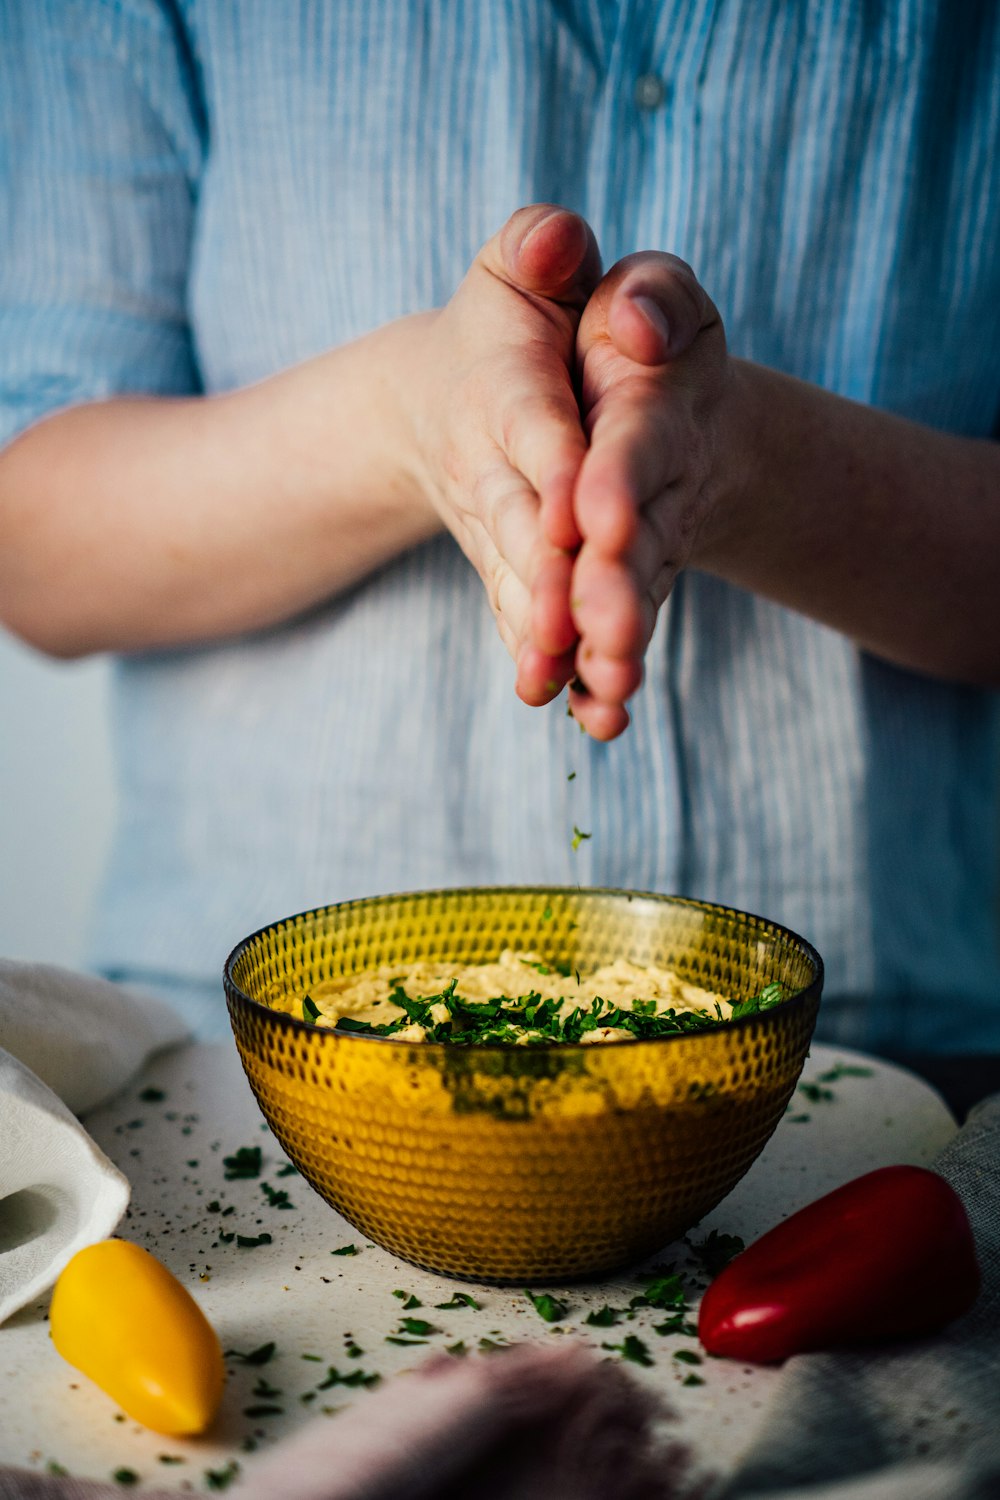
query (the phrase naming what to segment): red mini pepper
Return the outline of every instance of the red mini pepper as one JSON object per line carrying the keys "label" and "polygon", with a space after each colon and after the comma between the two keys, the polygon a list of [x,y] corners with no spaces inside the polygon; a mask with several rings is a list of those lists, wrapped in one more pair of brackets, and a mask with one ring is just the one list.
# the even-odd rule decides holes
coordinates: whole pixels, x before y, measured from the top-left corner
{"label": "red mini pepper", "polygon": [[972,1306],[980,1288],[980,1275],[971,1227],[962,1201],[945,1180],[928,1169],[895,1165],[873,1171],[832,1192],[784,1220],[732,1260],[706,1291],[701,1306],[697,1331],[708,1353],[759,1363],[777,1362],[794,1354],[933,1333]]}

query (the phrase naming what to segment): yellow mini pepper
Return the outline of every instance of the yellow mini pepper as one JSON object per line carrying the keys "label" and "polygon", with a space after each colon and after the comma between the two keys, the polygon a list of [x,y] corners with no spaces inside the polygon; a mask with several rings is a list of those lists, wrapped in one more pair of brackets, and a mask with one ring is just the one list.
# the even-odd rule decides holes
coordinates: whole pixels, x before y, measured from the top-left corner
{"label": "yellow mini pepper", "polygon": [[149,1428],[170,1436],[191,1436],[207,1430],[220,1404],[225,1377],[222,1351],[215,1332],[190,1294],[152,1254],[130,1242],[112,1239],[82,1249],[67,1263],[56,1284],[50,1308],[50,1334],[59,1353],[115,1400],[128,1415]]}

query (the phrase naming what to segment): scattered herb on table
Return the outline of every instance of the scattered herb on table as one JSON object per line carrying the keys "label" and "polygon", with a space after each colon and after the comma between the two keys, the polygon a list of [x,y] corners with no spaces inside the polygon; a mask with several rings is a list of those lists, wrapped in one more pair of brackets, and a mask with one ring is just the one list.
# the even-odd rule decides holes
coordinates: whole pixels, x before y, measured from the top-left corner
{"label": "scattered herb on table", "polygon": [[262,1164],[262,1154],[260,1146],[241,1147],[232,1155],[223,1158],[224,1174],[227,1180],[251,1179],[259,1176]]}
{"label": "scattered herb on table", "polygon": [[70,1471],[62,1464],[55,1460],[49,1460],[46,1466],[46,1472],[54,1477],[64,1477],[68,1476]]}
{"label": "scattered herb on table", "polygon": [[240,1472],[240,1464],[234,1460],[230,1460],[225,1466],[219,1469],[205,1469],[204,1474],[207,1487],[212,1490],[217,1491],[225,1490],[234,1480]]}
{"label": "scattered herb on table", "polygon": [[256,1248],[263,1245],[272,1243],[272,1237],[268,1232],[264,1232],[256,1236],[246,1236],[237,1234],[236,1239],[236,1243],[239,1248]]}
{"label": "scattered herb on table", "polygon": [[534,1306],[535,1310],[542,1319],[549,1323],[555,1323],[561,1321],[566,1315],[568,1311],[568,1304],[552,1295],[545,1293],[536,1294],[525,1287],[524,1294]]}
{"label": "scattered herb on table", "polygon": [[261,1418],[276,1415],[284,1415],[284,1408],[280,1406],[271,1404],[261,1404],[248,1407],[243,1409],[243,1415],[249,1418]]}
{"label": "scattered herb on table", "polygon": [[420,1337],[426,1337],[440,1332],[441,1330],[429,1322],[423,1319],[408,1317],[402,1317],[400,1321],[400,1331],[405,1334]]}
{"label": "scattered herb on table", "polygon": [[451,1355],[457,1357],[464,1357],[468,1352],[467,1347],[464,1341],[459,1341],[446,1347],[446,1352]]}
{"label": "scattered herb on table", "polygon": [[276,1174],[279,1177],[287,1177],[293,1175],[300,1175],[298,1168],[289,1161],[279,1168]]}
{"label": "scattered herb on table", "polygon": [[117,1484],[128,1487],[137,1484],[140,1480],[140,1475],[133,1469],[126,1467],[121,1467],[113,1471],[112,1477]]}
{"label": "scattered herb on table", "polygon": [[165,1465],[177,1465],[187,1462],[186,1458],[182,1455],[164,1454],[158,1455],[158,1462]]}
{"label": "scattered herb on table", "polygon": [[653,1331],[660,1336],[682,1335],[687,1336],[697,1336],[697,1325],[687,1320],[685,1312],[676,1312],[669,1318],[661,1323],[653,1325]]}
{"label": "scattered herb on table", "polygon": [[282,1389],[272,1386],[262,1375],[256,1382],[251,1393],[255,1397],[269,1399],[280,1397],[283,1393]]}
{"label": "scattered herb on table", "polygon": [[701,1356],[695,1351],[683,1348],[674,1351],[673,1358],[680,1362],[695,1365],[699,1365],[703,1362]]}
{"label": "scattered herb on table", "polygon": [[331,1254],[337,1256],[353,1256],[359,1253],[357,1246],[352,1243],[338,1248],[331,1251]]}
{"label": "scattered herb on table", "polygon": [[607,1350],[620,1353],[623,1359],[650,1368],[655,1362],[643,1340],[634,1335],[627,1335],[621,1344],[614,1344],[604,1343],[601,1347]]}
{"label": "scattered herb on table", "polygon": [[413,1295],[401,1289],[396,1289],[392,1294],[397,1298],[403,1301],[404,1310],[409,1310],[419,1308],[423,1305],[421,1301]]}
{"label": "scattered herb on table", "polygon": [[352,1338],[345,1343],[345,1352],[348,1358],[360,1358],[365,1354],[365,1350],[355,1343]]}
{"label": "scattered herb on table", "polygon": [[871,1067],[847,1064],[840,1062],[835,1062],[832,1068],[817,1076],[817,1083],[832,1083],[846,1077],[872,1077],[875,1073]]}
{"label": "scattered herb on table", "polygon": [[684,1379],[681,1383],[684,1387],[700,1386],[705,1384],[704,1378],[691,1371]]}
{"label": "scattered herb on table", "polygon": [[418,1345],[424,1345],[429,1341],[424,1338],[407,1337],[396,1335],[387,1335],[384,1341],[391,1344],[406,1347]]}
{"label": "scattered herb on table", "polygon": [[482,1336],[478,1342],[478,1347],[480,1351],[485,1353],[498,1351],[509,1346],[505,1341],[498,1341],[488,1337]]}
{"label": "scattered herb on table", "polygon": [[159,1088],[153,1086],[149,1086],[142,1089],[138,1095],[139,1100],[143,1102],[162,1102],[166,1097],[165,1091]]}
{"label": "scattered herb on table", "polygon": [[269,1206],[279,1209],[291,1210],[295,1207],[290,1200],[287,1190],[273,1188],[266,1181],[261,1181],[260,1186]]}
{"label": "scattered herb on table", "polygon": [[625,1310],[613,1308],[606,1304],[599,1309],[592,1310],[585,1319],[586,1324],[599,1327],[610,1327],[616,1325],[625,1314]]}
{"label": "scattered herb on table", "polygon": [[630,1307],[634,1308],[646,1306],[660,1310],[684,1310],[687,1305],[687,1296],[683,1281],[680,1275],[674,1272],[663,1275],[655,1275],[651,1277],[643,1292],[630,1299]]}
{"label": "scattered herb on table", "polygon": [[[453,1310],[465,1307],[475,1310],[481,1310],[481,1304],[467,1293],[456,1291],[449,1301],[434,1305],[439,1310]],[[409,1302],[404,1305],[410,1307]]]}
{"label": "scattered herb on table", "polygon": [[835,1101],[836,1095],[832,1089],[818,1082],[802,1081],[797,1086],[797,1091],[812,1104]]}
{"label": "scattered herb on table", "polygon": [[327,1375],[324,1380],[317,1385],[317,1390],[325,1390],[336,1386],[372,1388],[380,1383],[381,1376],[374,1372],[366,1372],[358,1367],[343,1375],[337,1367],[329,1367]]}
{"label": "scattered herb on table", "polygon": [[275,1341],[270,1341],[247,1353],[236,1350],[228,1350],[224,1353],[227,1359],[235,1359],[247,1365],[261,1366],[270,1362],[276,1352],[276,1345]]}
{"label": "scattered herb on table", "polygon": [[574,823],[573,828],[573,836],[571,842],[571,846],[574,852],[578,850],[583,842],[591,838],[593,834],[580,830]]}
{"label": "scattered herb on table", "polygon": [[304,1360],[314,1362],[322,1362],[322,1357],[311,1353],[302,1353],[300,1357]]}
{"label": "scattered herb on table", "polygon": [[711,1277],[718,1275],[733,1258],[745,1249],[745,1243],[739,1236],[727,1234],[713,1229],[704,1240],[699,1242],[688,1241],[691,1251],[699,1261],[707,1274]]}

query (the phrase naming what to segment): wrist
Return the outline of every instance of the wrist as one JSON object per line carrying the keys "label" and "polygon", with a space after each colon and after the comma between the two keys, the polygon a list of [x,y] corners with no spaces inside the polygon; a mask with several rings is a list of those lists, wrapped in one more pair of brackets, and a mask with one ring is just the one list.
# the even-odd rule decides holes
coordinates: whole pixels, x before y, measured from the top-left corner
{"label": "wrist", "polygon": [[708,573],[725,576],[751,526],[749,516],[754,496],[760,492],[759,479],[767,417],[766,410],[760,399],[759,378],[761,367],[730,356],[717,412],[714,459],[710,495],[691,560],[692,565]]}

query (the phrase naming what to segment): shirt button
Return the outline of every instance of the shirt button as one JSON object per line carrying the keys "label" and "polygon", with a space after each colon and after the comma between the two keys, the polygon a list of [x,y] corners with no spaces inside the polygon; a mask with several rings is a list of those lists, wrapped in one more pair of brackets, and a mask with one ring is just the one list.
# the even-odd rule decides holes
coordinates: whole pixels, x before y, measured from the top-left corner
{"label": "shirt button", "polygon": [[642,110],[654,111],[664,104],[667,94],[667,88],[663,79],[655,73],[646,73],[639,76],[636,81],[634,91],[635,104]]}

